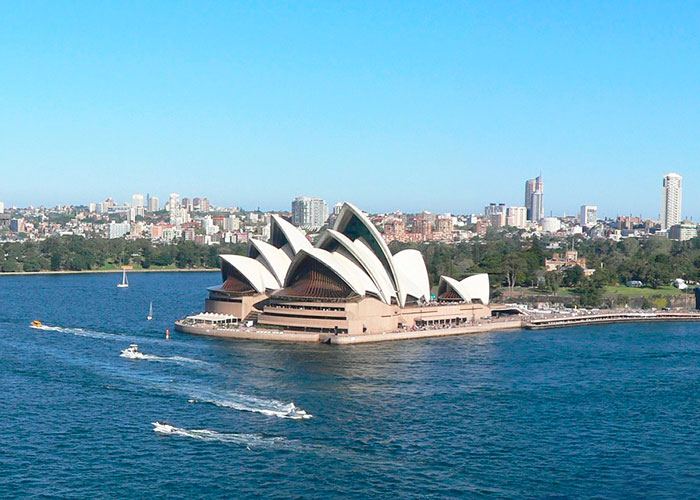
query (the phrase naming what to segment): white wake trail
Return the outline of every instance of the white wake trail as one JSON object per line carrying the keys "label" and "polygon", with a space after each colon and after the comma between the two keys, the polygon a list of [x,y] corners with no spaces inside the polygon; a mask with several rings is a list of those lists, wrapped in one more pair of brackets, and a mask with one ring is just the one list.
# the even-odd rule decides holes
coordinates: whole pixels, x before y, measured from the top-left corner
{"label": "white wake trail", "polygon": [[298,407],[292,402],[286,403],[272,399],[263,398],[242,394],[230,392],[220,392],[204,390],[193,390],[188,392],[192,402],[201,402],[213,404],[220,407],[229,408],[241,411],[245,411],[283,418],[298,420],[310,419],[314,416]]}
{"label": "white wake trail", "polygon": [[83,337],[106,340],[129,340],[129,337],[118,334],[112,334],[79,328],[68,328],[57,326],[42,325],[40,326],[33,326],[30,328],[46,331],[53,331]]}
{"label": "white wake trail", "polygon": [[120,353],[120,357],[136,360],[143,360],[163,362],[188,363],[202,365],[206,365],[210,364],[205,361],[197,359],[179,356],[161,356],[139,352],[132,352],[125,350]]}
{"label": "white wake trail", "polygon": [[243,445],[247,447],[262,446],[270,446],[287,441],[282,437],[267,437],[261,434],[237,433],[222,433],[206,429],[188,429],[176,427],[166,423],[157,421],[152,423],[154,432],[164,435],[175,435],[204,441],[230,443]]}

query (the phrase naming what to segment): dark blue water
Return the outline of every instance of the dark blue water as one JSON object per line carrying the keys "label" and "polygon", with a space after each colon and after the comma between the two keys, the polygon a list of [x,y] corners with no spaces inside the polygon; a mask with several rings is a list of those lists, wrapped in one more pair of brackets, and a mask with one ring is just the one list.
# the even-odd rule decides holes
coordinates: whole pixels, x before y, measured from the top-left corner
{"label": "dark blue water", "polygon": [[[349,347],[221,340],[176,334],[167,342],[163,334],[176,318],[201,309],[206,288],[220,279],[215,273],[131,274],[129,289],[117,289],[118,275],[0,277],[0,497],[77,498],[600,498],[622,497],[693,498],[700,496],[700,324],[615,325],[539,332],[511,332]],[[128,360],[118,353],[133,341],[152,359]],[[177,429],[168,436],[154,432],[154,420],[166,420]],[[29,329],[27,323],[36,318],[61,329],[46,331]],[[156,319],[144,320],[152,299]],[[285,417],[312,415],[308,420]]]}

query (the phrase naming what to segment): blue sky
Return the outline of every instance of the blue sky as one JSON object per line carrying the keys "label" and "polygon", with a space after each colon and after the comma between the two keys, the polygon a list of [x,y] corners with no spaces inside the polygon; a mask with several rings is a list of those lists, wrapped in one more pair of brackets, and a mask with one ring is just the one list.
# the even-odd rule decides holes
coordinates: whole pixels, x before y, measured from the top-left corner
{"label": "blue sky", "polygon": [[155,2],[0,2],[0,199],[9,205],[81,203],[112,197],[124,201],[134,192],[207,196],[216,204],[283,210],[296,195],[322,196],[331,203],[347,199],[368,210],[477,212],[491,201],[522,205],[525,179],[543,172],[546,213],[574,213],[581,204],[598,204],[602,215],[632,214],[656,217],[660,211],[662,175],[672,170],[684,175],[684,216],[700,218],[700,65],[700,7],[691,3],[653,2]]}

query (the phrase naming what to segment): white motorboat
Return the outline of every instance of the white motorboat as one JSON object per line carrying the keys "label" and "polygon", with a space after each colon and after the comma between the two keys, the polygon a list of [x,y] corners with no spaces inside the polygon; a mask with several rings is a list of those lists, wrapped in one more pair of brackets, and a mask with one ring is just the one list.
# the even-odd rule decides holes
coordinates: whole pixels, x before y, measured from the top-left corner
{"label": "white motorboat", "polygon": [[142,359],[146,356],[140,351],[139,352],[138,344],[132,343],[126,349],[122,350],[120,356],[131,359]]}
{"label": "white motorboat", "polygon": [[160,421],[155,421],[151,423],[154,427],[154,431],[159,433],[166,434],[170,434],[174,432],[175,428],[171,425],[166,422]]}

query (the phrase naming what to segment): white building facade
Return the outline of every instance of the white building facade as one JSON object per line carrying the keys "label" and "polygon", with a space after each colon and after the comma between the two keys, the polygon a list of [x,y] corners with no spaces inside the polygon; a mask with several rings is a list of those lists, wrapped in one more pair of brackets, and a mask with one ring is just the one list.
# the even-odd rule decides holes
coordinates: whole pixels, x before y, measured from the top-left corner
{"label": "white building facade", "polygon": [[112,221],[108,227],[108,238],[113,239],[120,238],[126,236],[130,232],[131,226],[129,222],[125,222],[119,223]]}
{"label": "white building facade", "polygon": [[507,209],[506,221],[506,225],[517,228],[525,228],[527,224],[527,208],[523,206],[512,206]]}
{"label": "white building facade", "polygon": [[291,209],[294,224],[305,229],[317,229],[322,227],[328,218],[329,213],[327,204],[323,199],[308,197],[298,197],[292,201]]}
{"label": "white building facade", "polygon": [[681,222],[682,196],[682,176],[676,173],[668,173],[663,177],[662,198],[662,217],[661,222],[662,230],[667,230],[671,227]]}
{"label": "white building facade", "polygon": [[582,227],[590,227],[594,226],[597,222],[598,218],[598,207],[591,205],[582,205],[580,211],[580,223]]}

